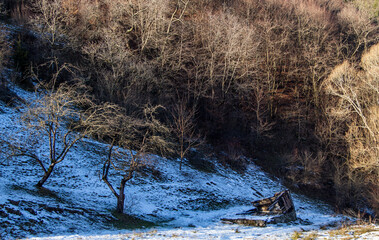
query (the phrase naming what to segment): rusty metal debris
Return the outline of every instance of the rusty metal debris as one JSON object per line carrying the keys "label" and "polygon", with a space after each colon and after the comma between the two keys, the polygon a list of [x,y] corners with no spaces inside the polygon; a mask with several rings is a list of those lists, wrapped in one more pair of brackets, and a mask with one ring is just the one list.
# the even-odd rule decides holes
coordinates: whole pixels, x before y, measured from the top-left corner
{"label": "rusty metal debris", "polygon": [[296,220],[296,213],[294,205],[290,194],[288,190],[286,190],[276,193],[275,193],[273,197],[261,199],[256,201],[253,201],[252,204],[254,208],[243,213],[236,214],[236,216],[229,218],[221,218],[222,222],[227,223],[234,223],[252,226],[264,227],[268,224],[283,223],[292,221]]}

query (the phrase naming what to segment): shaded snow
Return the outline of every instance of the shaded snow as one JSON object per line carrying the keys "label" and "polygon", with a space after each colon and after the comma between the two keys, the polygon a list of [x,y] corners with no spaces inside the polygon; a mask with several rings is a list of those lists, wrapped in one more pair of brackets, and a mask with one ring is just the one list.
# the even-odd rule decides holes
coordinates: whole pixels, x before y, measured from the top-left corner
{"label": "shaded snow", "polygon": [[[259,238],[288,238],[293,231],[318,229],[322,226],[331,225],[342,220],[344,216],[336,216],[328,205],[293,193],[293,199],[299,220],[291,224],[271,225],[265,228],[261,228],[222,224],[219,219],[251,208],[250,202],[258,198],[252,187],[267,197],[285,188],[276,180],[272,180],[258,167],[253,164],[249,165],[245,173],[241,174],[219,165],[214,160],[210,160],[215,166],[215,173],[198,171],[186,162],[180,172],[178,160],[170,160],[156,156],[151,156],[148,170],[144,173],[139,174],[126,185],[126,213],[138,218],[155,223],[155,227],[143,228],[144,223],[137,223],[134,230],[120,230],[119,223],[112,214],[117,201],[99,177],[108,146],[86,138],[72,149],[65,161],[57,165],[52,175],[45,185],[46,189],[38,190],[34,186],[42,175],[42,170],[30,159],[23,157],[7,159],[5,154],[0,154],[0,239],[9,239],[37,236],[52,239],[118,239],[133,238],[164,239],[170,237],[205,239],[214,238],[218,239]],[[21,110],[10,108],[0,102],[0,140],[14,141],[25,141],[26,146],[29,141],[18,120]],[[48,154],[47,140],[40,135],[35,150],[41,158]],[[10,87],[20,97],[29,102],[35,95],[20,89],[15,86]],[[117,184],[121,178],[114,174],[110,179]]]}

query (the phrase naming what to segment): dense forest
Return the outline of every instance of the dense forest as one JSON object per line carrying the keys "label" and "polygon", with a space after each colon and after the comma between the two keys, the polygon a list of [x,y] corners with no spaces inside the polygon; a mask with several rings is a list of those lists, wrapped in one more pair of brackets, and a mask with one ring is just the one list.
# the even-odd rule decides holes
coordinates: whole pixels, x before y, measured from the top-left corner
{"label": "dense forest", "polygon": [[[165,155],[183,158],[191,156],[191,149],[196,148],[207,154],[215,154],[221,163],[243,172],[249,158],[254,159],[268,171],[286,181],[289,186],[323,195],[332,200],[338,209],[363,209],[367,207],[379,211],[379,32],[378,24],[379,0],[157,0],[4,0],[2,14],[5,21],[13,21],[23,26],[12,44],[12,51],[6,51],[8,42],[1,36],[0,67],[13,64],[20,73],[13,80],[26,88],[33,88],[37,82],[46,89],[76,91],[75,97],[86,88],[95,103],[115,107],[121,116],[117,121],[103,120],[108,129],[90,133],[117,145],[128,134],[126,147],[144,150],[139,143],[144,141],[147,134],[141,134],[133,128],[144,129],[155,124],[160,137],[151,151]],[[110,130],[121,121],[130,123],[121,135]],[[86,102],[79,102],[80,108],[92,108]],[[5,83],[0,83],[0,92],[5,92],[7,87]],[[149,113],[146,109],[154,109],[154,116]]]}

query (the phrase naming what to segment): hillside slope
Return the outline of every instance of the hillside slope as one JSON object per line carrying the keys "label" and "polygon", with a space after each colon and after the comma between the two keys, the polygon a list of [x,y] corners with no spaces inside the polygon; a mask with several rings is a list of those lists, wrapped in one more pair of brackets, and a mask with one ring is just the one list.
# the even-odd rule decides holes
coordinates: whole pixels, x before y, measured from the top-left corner
{"label": "hillside slope", "polygon": [[[188,234],[197,232],[216,236],[232,236],[239,227],[249,236],[262,237],[268,234],[283,237],[296,230],[305,229],[318,229],[322,226],[333,226],[345,218],[341,216],[335,216],[330,207],[323,203],[295,194],[293,196],[299,220],[288,225],[272,226],[265,228],[240,227],[233,225],[222,225],[220,218],[250,209],[250,201],[260,198],[252,187],[267,197],[284,188],[279,181],[271,179],[259,168],[251,163],[245,173],[241,174],[221,166],[214,159],[205,159],[208,165],[213,167],[203,172],[186,162],[181,172],[179,169],[179,162],[152,155],[144,172],[139,174],[127,184],[126,217],[111,215],[117,203],[107,186],[99,179],[102,163],[105,158],[108,145],[86,138],[70,152],[66,160],[58,165],[43,189],[38,189],[34,186],[42,173],[39,167],[30,159],[22,157],[9,159],[4,153],[0,155],[0,239],[10,239],[37,236],[53,236],[79,234],[84,236],[99,235],[103,238],[117,239],[119,233],[132,233],[132,229],[139,229],[133,231],[151,232],[154,228],[164,232],[174,228],[181,228],[172,234],[179,234],[182,230],[185,238],[191,238]],[[24,108],[20,99],[18,108],[11,108],[0,101],[0,140],[13,142],[26,141],[27,133],[22,131],[19,117]],[[26,102],[35,97],[33,93],[22,90],[15,86],[10,85],[10,89]],[[41,156],[48,153],[47,140],[40,137],[37,152]],[[120,177],[113,175],[111,180],[118,182]],[[103,234],[112,234],[108,238]]]}
{"label": "hillside slope", "polygon": [[[31,88],[30,69],[34,78],[56,87],[62,83],[80,82],[90,88],[92,97],[99,103],[114,104],[122,109],[123,115],[134,118],[138,111],[149,105],[163,106],[165,110],[157,113],[163,124],[170,128],[170,139],[177,143],[196,135],[211,145],[219,161],[238,170],[245,170],[245,161],[238,156],[248,156],[267,171],[286,180],[286,184],[328,199],[340,210],[364,211],[369,207],[373,216],[379,212],[378,158],[378,111],[379,87],[378,68],[379,50],[378,0],[207,0],[115,0],[88,1],[62,0],[37,1],[33,0],[4,0],[7,16],[3,16],[8,23],[12,22],[17,26],[3,26],[9,34],[0,35],[0,49],[8,50],[6,42],[1,40],[10,37],[14,48],[8,55],[0,51],[0,65],[12,65],[19,73],[11,78]],[[177,119],[186,116],[190,133],[182,135]]]}

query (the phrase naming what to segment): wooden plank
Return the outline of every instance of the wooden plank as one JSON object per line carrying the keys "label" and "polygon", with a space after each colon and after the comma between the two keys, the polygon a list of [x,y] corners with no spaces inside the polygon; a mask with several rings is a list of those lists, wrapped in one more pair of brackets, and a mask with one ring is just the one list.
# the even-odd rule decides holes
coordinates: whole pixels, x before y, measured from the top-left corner
{"label": "wooden plank", "polygon": [[258,220],[242,218],[236,219],[232,219],[222,218],[224,219],[220,219],[225,223],[231,223],[243,225],[259,227],[266,227],[267,225],[267,220]]}

